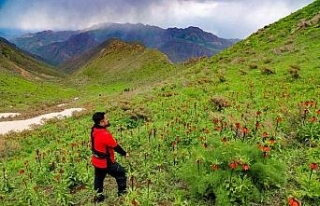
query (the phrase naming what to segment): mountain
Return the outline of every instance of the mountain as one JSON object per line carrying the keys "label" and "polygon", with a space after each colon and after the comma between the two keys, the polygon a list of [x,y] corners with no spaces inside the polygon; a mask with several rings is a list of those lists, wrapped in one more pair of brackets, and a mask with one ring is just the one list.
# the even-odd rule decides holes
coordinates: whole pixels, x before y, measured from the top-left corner
{"label": "mountain", "polygon": [[100,44],[94,40],[88,33],[79,33],[81,34],[74,35],[70,37],[70,38],[63,42],[57,42],[49,44],[38,49],[36,53],[40,54],[45,58],[47,62],[53,65],[58,65],[62,62],[64,62],[69,59],[75,56],[83,54],[84,52],[96,47]]}
{"label": "mountain", "polygon": [[36,33],[30,33],[24,34],[18,37],[9,40],[12,42],[22,49],[30,52],[36,54],[38,54],[38,49],[44,46],[59,42],[63,42],[65,41],[73,35],[79,33],[75,31],[60,31],[56,32],[49,30],[48,30]]}
{"label": "mountain", "polygon": [[73,63],[64,65],[64,71],[74,71],[70,81],[74,81],[81,82],[81,84],[93,84],[101,86],[102,85],[123,84],[128,86],[128,87],[140,85],[148,82],[159,81],[159,77],[164,78],[172,74],[176,71],[174,66],[164,54],[154,49],[147,49],[144,45],[137,43],[132,43],[124,42],[118,39],[109,39],[90,52],[77,58],[81,60],[75,60],[76,63],[83,62],[75,67]]}
{"label": "mountain", "polygon": [[0,66],[2,69],[19,74],[27,78],[36,79],[41,79],[46,80],[53,78],[62,77],[60,73],[56,71],[51,67],[51,68],[47,65],[42,62],[40,57],[37,56],[24,51],[20,49],[5,39],[0,37],[0,60],[1,58]]}
{"label": "mountain", "polygon": [[[111,38],[117,38],[127,42],[138,42],[143,44],[150,48],[154,48],[158,49],[166,54],[173,63],[182,62],[194,57],[207,56],[211,56],[228,47],[235,43],[236,40],[229,40],[218,37],[210,33],[204,31],[196,27],[191,27],[184,29],[172,28],[168,29],[164,29],[154,26],[139,24],[127,24],[108,23],[94,26],[82,31],[62,31],[58,32],[48,31],[41,32],[34,34],[30,34],[12,39],[12,42],[21,48],[44,58],[49,63],[53,65],[58,65],[64,62],[65,60],[89,50],[90,44],[94,48],[97,44],[92,42],[101,43]],[[77,38],[73,36],[88,34],[87,38],[92,38],[91,43],[87,45],[79,45],[77,52],[73,51],[74,47],[70,44],[71,38]]]}

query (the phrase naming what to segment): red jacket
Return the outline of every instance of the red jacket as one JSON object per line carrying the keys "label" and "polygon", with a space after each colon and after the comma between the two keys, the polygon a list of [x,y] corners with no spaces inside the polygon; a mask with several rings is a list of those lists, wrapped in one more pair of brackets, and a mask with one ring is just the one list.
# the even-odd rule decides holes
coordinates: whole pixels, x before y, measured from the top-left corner
{"label": "red jacket", "polygon": [[[105,128],[101,126],[97,125],[92,126],[91,138],[93,154],[92,159],[92,163],[95,167],[102,168],[107,168],[107,162],[110,161],[113,163],[115,162],[114,150],[124,156],[126,153],[117,143],[110,132]],[[102,154],[102,155],[107,157],[100,158],[102,157],[97,157],[96,153]]]}

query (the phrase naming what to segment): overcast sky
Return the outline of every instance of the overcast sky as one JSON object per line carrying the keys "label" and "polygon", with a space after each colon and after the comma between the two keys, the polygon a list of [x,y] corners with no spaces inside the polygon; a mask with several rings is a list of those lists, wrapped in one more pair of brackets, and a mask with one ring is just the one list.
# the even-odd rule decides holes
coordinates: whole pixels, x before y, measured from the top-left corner
{"label": "overcast sky", "polygon": [[185,28],[191,26],[196,26],[206,31],[224,38],[244,38],[261,28],[280,19],[301,8],[315,1],[313,0],[0,0],[0,28],[9,28],[31,30],[36,31],[49,30],[74,30],[87,28],[93,25],[105,22],[128,23],[140,23],[158,26],[165,29],[171,27]]}

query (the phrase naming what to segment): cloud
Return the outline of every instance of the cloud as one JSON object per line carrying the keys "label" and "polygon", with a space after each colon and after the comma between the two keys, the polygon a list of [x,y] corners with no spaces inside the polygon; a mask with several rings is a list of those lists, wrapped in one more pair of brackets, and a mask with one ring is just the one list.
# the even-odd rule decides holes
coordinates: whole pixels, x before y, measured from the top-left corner
{"label": "cloud", "polygon": [[243,38],[249,35],[264,26],[271,23],[312,2],[314,0],[133,0],[43,0],[0,0],[0,28],[16,28],[28,30],[41,30],[50,29],[54,30],[79,29],[87,28],[93,25],[105,22],[129,23],[141,23],[159,26],[163,28],[174,27],[185,28],[189,26],[196,26],[222,37],[232,38],[235,37]]}

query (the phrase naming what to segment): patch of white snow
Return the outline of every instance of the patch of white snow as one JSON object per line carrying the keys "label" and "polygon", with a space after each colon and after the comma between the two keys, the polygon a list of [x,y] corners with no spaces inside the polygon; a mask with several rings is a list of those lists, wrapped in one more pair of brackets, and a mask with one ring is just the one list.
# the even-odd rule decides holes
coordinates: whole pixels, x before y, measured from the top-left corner
{"label": "patch of white snow", "polygon": [[[9,133],[11,131],[20,132],[24,130],[32,129],[31,126],[34,125],[40,125],[44,124],[45,120],[51,119],[54,118],[58,118],[60,119],[66,117],[71,116],[73,112],[77,111],[81,111],[84,109],[82,108],[69,108],[71,109],[66,109],[60,112],[51,113],[43,115],[38,116],[33,118],[22,120],[6,121],[0,122],[0,135],[3,134]],[[3,114],[7,114],[5,113],[0,113]]]}

